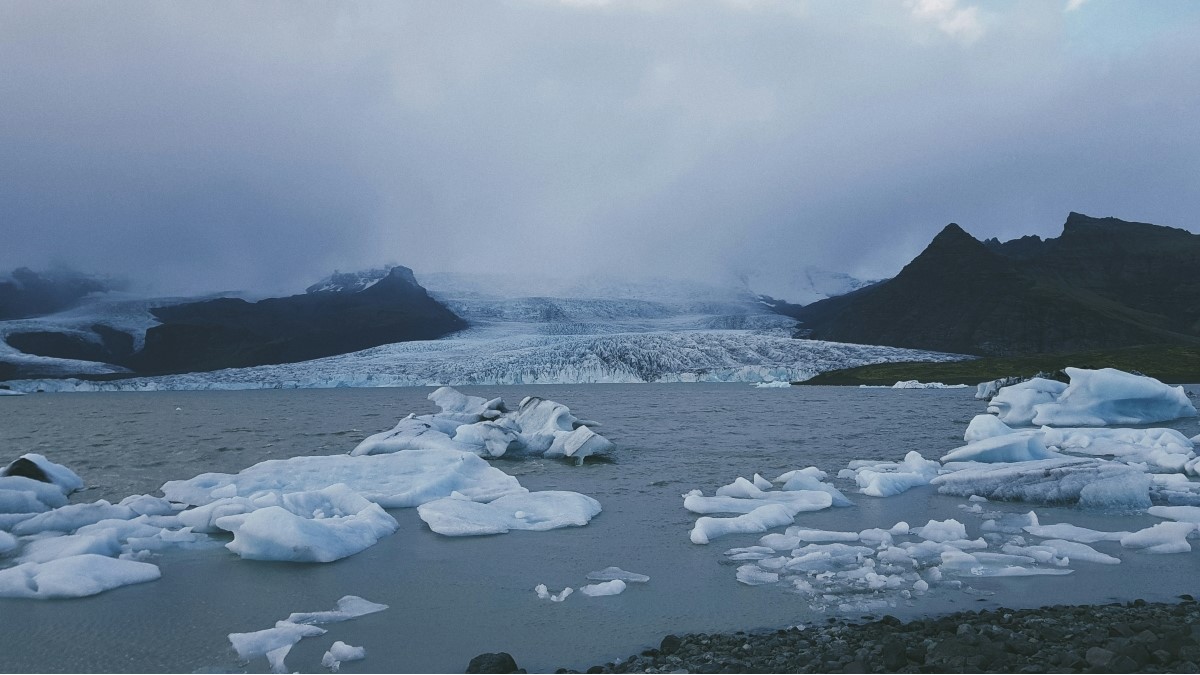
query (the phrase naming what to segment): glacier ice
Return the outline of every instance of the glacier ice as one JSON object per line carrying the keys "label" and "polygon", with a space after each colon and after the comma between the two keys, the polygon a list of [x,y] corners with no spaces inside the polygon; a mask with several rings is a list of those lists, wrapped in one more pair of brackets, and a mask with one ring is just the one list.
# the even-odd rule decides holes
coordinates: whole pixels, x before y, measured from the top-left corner
{"label": "glacier ice", "polygon": [[615,579],[594,584],[585,585],[579,589],[581,593],[590,597],[596,597],[617,595],[625,591],[627,587],[625,582],[619,579]]}
{"label": "glacier ice", "polygon": [[303,456],[260,462],[236,474],[206,473],[183,481],[168,481],[161,488],[168,501],[200,507],[231,496],[249,497],[262,492],[304,492],[322,489],[336,483],[344,483],[348,488],[385,508],[407,508],[447,496],[456,491],[474,500],[489,501],[504,495],[524,491],[517,479],[492,466],[474,454],[444,449],[431,450],[414,450],[380,455],[360,456],[337,455],[323,456]]}
{"label": "glacier ice", "polygon": [[28,562],[0,570],[0,597],[34,598],[43,599],[84,597],[123,586],[151,581],[160,578],[161,574],[157,566],[149,563],[118,559],[92,553],[88,553],[55,559],[45,562]]}
{"label": "glacier ice", "polygon": [[603,581],[620,580],[627,583],[644,583],[650,580],[649,576],[642,574],[626,571],[618,567],[608,567],[602,570],[590,572],[587,576],[587,579],[595,581]]}
{"label": "glacier ice", "polygon": [[1200,524],[1200,506],[1154,506],[1147,510],[1149,514],[1162,518],[1183,522],[1187,522]]}
{"label": "glacier ice", "polygon": [[1026,501],[1046,503],[1078,503],[1084,506],[1109,509],[1142,510],[1150,506],[1149,494],[1150,480],[1141,470],[1123,464],[1095,459],[1067,457],[1063,458],[983,465],[976,468],[967,468],[938,476],[931,481],[941,493],[965,497],[977,495],[996,500]]}
{"label": "glacier ice", "polygon": [[1071,380],[1069,385],[1038,378],[1004,388],[991,400],[988,411],[999,415],[1001,420],[1012,426],[1104,426],[1120,424],[1147,424],[1198,415],[1182,387],[1170,387],[1155,379],[1110,368],[1091,370],[1067,367],[1063,370]]}
{"label": "glacier ice", "polygon": [[580,461],[587,456],[612,451],[613,444],[591,429],[596,423],[576,418],[565,405],[538,397],[525,397],[515,411],[509,411],[500,398],[487,401],[480,397],[466,396],[450,387],[439,387],[428,398],[443,409],[440,414],[405,417],[391,430],[375,434],[365,439],[350,453],[355,456],[373,455],[423,449],[443,449],[472,452],[484,457],[497,457],[523,454],[571,458]]}
{"label": "glacier ice", "polygon": [[877,497],[886,497],[896,495],[918,486],[928,484],[938,473],[941,467],[936,461],[927,460],[916,451],[910,451],[901,462],[883,462],[859,460],[850,463],[849,468],[840,472],[839,476],[852,477],[860,488],[862,494]]}
{"label": "glacier ice", "polygon": [[335,609],[327,612],[293,613],[287,619],[279,621],[271,628],[249,632],[228,634],[228,639],[240,658],[247,661],[256,657],[265,656],[274,673],[289,673],[284,660],[292,647],[304,638],[322,635],[328,631],[314,624],[344,621],[387,609],[387,605],[373,603],[357,596],[345,596],[339,600]]}
{"label": "glacier ice", "polygon": [[689,535],[693,544],[707,544],[713,539],[735,533],[761,533],[773,528],[793,523],[795,513],[784,504],[776,503],[767,503],[746,514],[730,518],[700,517]]}
{"label": "glacier ice", "polygon": [[1063,456],[1046,448],[1043,434],[1039,432],[1022,431],[984,438],[970,442],[966,445],[956,449],[940,458],[942,463],[959,462],[1006,463],[1057,458]]}
{"label": "glacier ice", "polygon": [[428,502],[417,507],[419,516],[434,532],[449,536],[468,536],[506,533],[511,530],[543,531],[563,527],[585,525],[602,510],[599,502],[589,496],[567,491],[537,491],[503,496],[488,503],[477,503],[457,495]]}
{"label": "glacier ice", "polygon": [[1121,546],[1126,548],[1137,549],[1145,553],[1165,554],[1170,553],[1186,553],[1191,551],[1191,545],[1187,540],[1188,536],[1200,528],[1199,524],[1188,522],[1162,522],[1141,530],[1127,534],[1120,539]]}
{"label": "glacier ice", "polygon": [[394,532],[398,527],[396,521],[377,504],[352,491],[343,484],[336,484],[320,490],[285,493],[279,496],[279,503],[241,514],[223,516],[215,520],[216,527],[233,533],[234,539],[225,546],[244,559],[301,562],[330,562],[355,554],[377,543],[380,538]]}
{"label": "glacier ice", "polygon": [[341,641],[335,641],[331,647],[324,654],[322,658],[321,665],[326,668],[335,673],[340,671],[340,667],[342,662],[361,660],[366,657],[366,649],[360,646],[351,646]]}

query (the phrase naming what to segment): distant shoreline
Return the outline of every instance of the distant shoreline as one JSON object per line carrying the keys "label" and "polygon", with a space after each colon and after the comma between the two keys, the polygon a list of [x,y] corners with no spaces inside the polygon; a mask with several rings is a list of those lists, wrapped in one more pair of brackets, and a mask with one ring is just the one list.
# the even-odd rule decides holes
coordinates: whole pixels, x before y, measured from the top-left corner
{"label": "distant shoreline", "polygon": [[804,381],[792,382],[796,385],[877,385],[889,386],[899,381],[913,380],[971,385],[1011,376],[1032,376],[1040,372],[1052,373],[1069,366],[1088,369],[1111,368],[1148,375],[1169,384],[1186,384],[1200,382],[1200,348],[1175,345],[1151,345],[1112,350],[1100,350],[1072,353],[1001,357],[984,357],[965,361],[943,362],[897,362],[863,366],[826,372]]}
{"label": "distant shoreline", "polygon": [[621,661],[588,668],[587,673],[671,672],[714,673],[896,672],[1196,672],[1200,658],[1200,604],[1187,594],[1177,603],[1149,603],[1142,600],[1120,603],[1046,607],[1017,610],[1002,608],[960,612],[903,622],[890,615],[871,621],[835,620],[768,632],[673,635],[664,638],[658,647]]}

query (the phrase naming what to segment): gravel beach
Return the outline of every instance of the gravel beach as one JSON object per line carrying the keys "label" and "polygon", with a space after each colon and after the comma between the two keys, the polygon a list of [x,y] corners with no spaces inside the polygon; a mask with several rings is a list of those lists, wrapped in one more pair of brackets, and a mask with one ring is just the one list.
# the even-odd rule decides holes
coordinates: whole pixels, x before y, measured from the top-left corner
{"label": "gravel beach", "polygon": [[[892,616],[866,617],[860,622],[830,619],[826,622],[762,633],[669,635],[657,647],[622,661],[587,668],[586,673],[644,673],[977,672],[1200,672],[1200,604],[1187,594],[1177,603],[1149,603],[1139,600],[1124,604],[1056,606],[1022,610],[996,609],[963,612],[904,623]],[[581,672],[564,668],[556,672]]]}

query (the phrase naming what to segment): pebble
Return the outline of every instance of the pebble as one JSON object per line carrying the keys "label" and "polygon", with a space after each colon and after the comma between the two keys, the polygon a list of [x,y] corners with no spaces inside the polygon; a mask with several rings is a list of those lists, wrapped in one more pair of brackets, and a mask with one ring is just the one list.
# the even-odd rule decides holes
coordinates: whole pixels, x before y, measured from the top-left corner
{"label": "pebble", "polygon": [[1141,599],[1125,604],[1047,607],[1027,610],[999,609],[963,612],[947,616],[922,618],[904,622],[890,615],[860,623],[831,618],[828,622],[758,633],[670,635],[662,639],[657,650],[649,648],[638,657],[586,669],[591,673],[661,672],[665,673],[952,672],[1082,672],[1196,672],[1200,656],[1200,605],[1190,596],[1181,596],[1181,603],[1149,603]]}

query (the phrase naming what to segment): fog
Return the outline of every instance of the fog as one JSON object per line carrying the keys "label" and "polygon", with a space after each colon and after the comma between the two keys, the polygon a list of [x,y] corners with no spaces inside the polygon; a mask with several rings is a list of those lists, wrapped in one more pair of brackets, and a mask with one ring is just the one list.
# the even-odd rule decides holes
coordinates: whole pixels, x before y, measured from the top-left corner
{"label": "fog", "polygon": [[771,0],[511,0],[506,2],[264,3],[51,3],[29,0],[0,4],[0,267],[64,265],[124,277],[169,293],[221,290],[298,291],[329,272],[397,262],[423,272],[689,277],[714,282],[743,277],[765,290],[782,288],[808,265],[875,279],[893,275],[949,221],[980,237],[1055,236],[1071,210],[1200,230],[1200,8],[1189,2],[1154,3],[928,0],[851,3]]}

